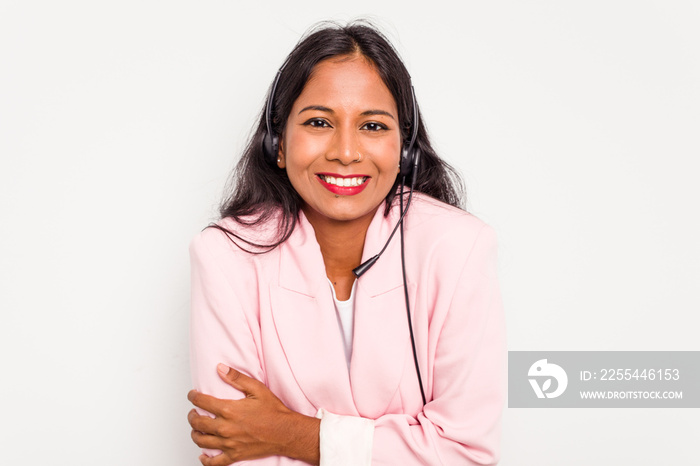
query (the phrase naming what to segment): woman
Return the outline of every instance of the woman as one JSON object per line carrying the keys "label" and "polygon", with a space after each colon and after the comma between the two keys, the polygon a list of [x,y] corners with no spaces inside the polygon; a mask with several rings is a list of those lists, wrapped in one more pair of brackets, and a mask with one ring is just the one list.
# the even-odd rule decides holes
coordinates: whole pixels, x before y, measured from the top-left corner
{"label": "woman", "polygon": [[[432,149],[417,109],[408,72],[389,42],[371,26],[357,22],[345,27],[326,26],[305,37],[290,54],[271,89],[266,109],[235,173],[235,189],[222,208],[222,220],[196,237],[192,244],[192,365],[195,388],[188,397],[198,409],[188,415],[194,442],[205,450],[201,464],[215,466],[262,458],[254,464],[496,464],[500,415],[504,398],[504,324],[495,272],[495,239],[491,228],[460,209],[459,181]],[[402,194],[404,180],[416,194]],[[352,271],[372,259],[365,272]]]}

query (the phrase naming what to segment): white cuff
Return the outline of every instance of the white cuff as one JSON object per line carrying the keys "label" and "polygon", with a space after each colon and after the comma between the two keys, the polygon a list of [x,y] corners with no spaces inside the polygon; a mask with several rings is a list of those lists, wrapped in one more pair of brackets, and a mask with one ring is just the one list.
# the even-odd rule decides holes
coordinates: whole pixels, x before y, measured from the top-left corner
{"label": "white cuff", "polygon": [[370,466],[371,462],[374,427],[374,420],[360,417],[338,415],[328,412],[322,408],[316,413],[316,418],[321,419],[319,445],[320,443],[320,466]]}

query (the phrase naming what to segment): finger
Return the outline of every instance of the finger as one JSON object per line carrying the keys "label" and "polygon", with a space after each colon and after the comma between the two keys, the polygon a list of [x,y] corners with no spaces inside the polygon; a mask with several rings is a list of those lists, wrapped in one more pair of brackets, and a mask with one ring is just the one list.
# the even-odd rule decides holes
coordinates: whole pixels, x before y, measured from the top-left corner
{"label": "finger", "polygon": [[201,415],[197,413],[195,409],[193,409],[188,414],[187,418],[190,425],[193,429],[206,434],[219,435],[219,425],[221,421],[219,418],[212,418],[207,415]]}
{"label": "finger", "polygon": [[266,389],[265,385],[261,382],[223,364],[217,364],[217,371],[222,379],[230,385],[247,395],[253,395],[259,391],[263,387]]}
{"label": "finger", "polygon": [[191,438],[195,444],[201,448],[214,449],[221,450],[223,446],[224,440],[221,438],[214,435],[211,435],[196,431],[197,430],[192,430],[191,434]]}
{"label": "finger", "polygon": [[195,390],[191,390],[188,394],[188,399],[192,404],[209,412],[217,416],[221,416],[225,405],[228,400],[222,400],[212,396],[204,394]]}
{"label": "finger", "polygon": [[225,454],[220,454],[216,456],[210,457],[202,454],[199,458],[203,466],[229,466],[234,460],[234,459]]}

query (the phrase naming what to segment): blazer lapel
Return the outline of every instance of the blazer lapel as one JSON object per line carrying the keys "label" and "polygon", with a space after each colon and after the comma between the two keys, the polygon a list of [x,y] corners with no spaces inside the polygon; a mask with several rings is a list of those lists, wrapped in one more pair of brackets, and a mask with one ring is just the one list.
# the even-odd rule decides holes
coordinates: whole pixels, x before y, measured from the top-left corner
{"label": "blazer lapel", "polygon": [[[410,339],[405,309],[401,261],[399,232],[393,239],[380,259],[358,281],[355,293],[353,350],[349,375],[330,287],[327,281],[323,259],[312,227],[301,212],[300,220],[291,237],[280,246],[279,283],[270,286],[272,313],[276,329],[290,367],[299,386],[311,403],[318,408],[324,408],[337,414],[356,415],[375,418],[385,413],[396,393],[410,352]],[[375,215],[367,232],[363,254],[363,262],[378,253],[387,241],[399,217],[396,207],[385,219],[382,204]],[[415,287],[409,282],[409,297],[414,304]]]}
{"label": "blazer lapel", "polygon": [[347,365],[330,287],[327,281],[323,259],[313,229],[302,213],[298,224],[290,238],[280,246],[279,283],[271,285],[270,294],[274,324],[289,365],[299,386],[309,401],[317,408],[324,408],[337,414],[358,415],[353,402]]}
{"label": "blazer lapel", "polygon": [[[397,391],[406,363],[406,358],[410,353],[410,338],[406,314],[401,263],[399,231],[397,233],[381,257],[358,281],[356,290],[353,347],[350,375],[354,402],[361,416],[372,418],[376,418],[385,413]],[[363,261],[378,253],[385,244],[398,220],[398,209],[394,208],[388,217],[383,217],[383,204],[378,211],[369,228],[365,242]],[[409,296],[412,305],[415,288],[409,283]]]}

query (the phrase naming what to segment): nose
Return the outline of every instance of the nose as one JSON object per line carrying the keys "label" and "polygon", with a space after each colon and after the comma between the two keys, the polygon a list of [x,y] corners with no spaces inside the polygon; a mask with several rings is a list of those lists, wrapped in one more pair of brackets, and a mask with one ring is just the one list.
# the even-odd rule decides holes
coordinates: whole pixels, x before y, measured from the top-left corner
{"label": "nose", "polygon": [[326,154],[326,159],[330,161],[338,160],[342,165],[347,165],[360,160],[359,150],[356,132],[351,128],[336,128]]}

